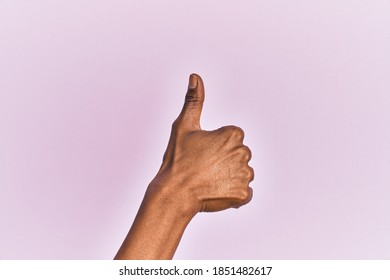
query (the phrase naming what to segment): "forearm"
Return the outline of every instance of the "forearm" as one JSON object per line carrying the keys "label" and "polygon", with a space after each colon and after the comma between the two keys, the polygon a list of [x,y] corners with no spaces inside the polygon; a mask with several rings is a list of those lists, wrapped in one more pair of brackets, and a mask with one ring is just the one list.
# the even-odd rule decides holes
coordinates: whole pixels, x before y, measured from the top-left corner
{"label": "forearm", "polygon": [[172,259],[186,227],[191,220],[192,216],[185,213],[175,205],[171,203],[170,199],[161,194],[151,194],[147,191],[132,226],[116,256],[115,259]]}

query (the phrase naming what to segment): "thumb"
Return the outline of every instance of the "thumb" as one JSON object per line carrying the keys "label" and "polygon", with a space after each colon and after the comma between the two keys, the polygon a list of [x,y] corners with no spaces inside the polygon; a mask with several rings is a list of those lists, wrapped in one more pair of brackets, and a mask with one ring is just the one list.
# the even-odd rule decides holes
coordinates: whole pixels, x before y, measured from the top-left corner
{"label": "thumb", "polygon": [[203,82],[200,76],[196,74],[190,74],[188,88],[185,98],[185,102],[183,106],[182,110],[176,121],[178,129],[190,131],[197,130],[201,130],[200,123],[200,119],[203,105],[205,96]]}

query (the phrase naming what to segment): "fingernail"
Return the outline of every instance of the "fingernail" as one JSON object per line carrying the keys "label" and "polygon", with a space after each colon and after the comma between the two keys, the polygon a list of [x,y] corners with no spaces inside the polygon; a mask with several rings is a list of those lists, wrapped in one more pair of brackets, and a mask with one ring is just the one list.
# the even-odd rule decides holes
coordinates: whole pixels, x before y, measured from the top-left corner
{"label": "fingernail", "polygon": [[193,74],[191,74],[189,78],[189,82],[188,87],[190,89],[195,89],[197,86],[197,77]]}

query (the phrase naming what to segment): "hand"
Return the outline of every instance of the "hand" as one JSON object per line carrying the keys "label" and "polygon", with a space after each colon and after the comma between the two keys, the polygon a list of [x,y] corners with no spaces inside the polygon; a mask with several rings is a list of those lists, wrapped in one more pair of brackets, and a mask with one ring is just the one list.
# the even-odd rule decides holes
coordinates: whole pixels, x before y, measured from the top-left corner
{"label": "hand", "polygon": [[149,186],[147,192],[147,196],[159,195],[164,197],[166,204],[183,213],[192,216],[201,211],[211,212],[218,211],[233,207],[237,208],[249,202],[252,197],[252,190],[248,185],[254,178],[254,170],[247,164],[251,158],[251,150],[243,144],[244,133],[242,129],[234,126],[226,126],[213,131],[203,131],[200,126],[200,119],[204,98],[204,86],[200,75],[191,74],[184,105],[180,114],[173,124],[168,146],[164,156],[162,165],[158,173]]}
{"label": "hand", "polygon": [[189,85],[182,111],[173,124],[168,146],[164,156],[162,165],[158,173],[149,185],[135,219],[129,232],[114,259],[171,259],[190,220],[200,211],[218,211],[233,207],[237,208],[249,202],[252,197],[252,190],[248,185],[254,178],[253,169],[248,165],[251,155],[249,148],[243,145],[244,132],[239,128],[232,126],[223,127],[214,131],[205,131],[200,128],[200,117],[204,100],[204,88],[202,80],[197,74],[191,74]]}

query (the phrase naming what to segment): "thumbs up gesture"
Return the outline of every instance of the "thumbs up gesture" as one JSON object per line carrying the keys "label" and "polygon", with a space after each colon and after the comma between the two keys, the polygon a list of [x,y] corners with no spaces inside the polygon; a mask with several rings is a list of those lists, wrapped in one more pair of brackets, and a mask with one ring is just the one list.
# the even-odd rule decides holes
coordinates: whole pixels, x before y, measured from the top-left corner
{"label": "thumbs up gesture", "polygon": [[149,186],[146,195],[153,195],[158,194],[164,196],[165,203],[183,214],[193,216],[199,212],[211,212],[223,210],[230,208],[237,208],[249,202],[252,197],[252,190],[248,185],[254,178],[253,168],[248,165],[251,155],[250,149],[243,144],[244,134],[243,130],[234,126],[227,126],[211,131],[201,130],[200,119],[205,96],[203,81],[199,75],[193,73],[189,79],[189,83],[184,105],[181,112],[173,124],[169,141],[160,170]]}
{"label": "thumbs up gesture", "polygon": [[233,126],[226,126],[213,131],[203,131],[200,126],[200,117],[205,96],[203,82],[200,76],[193,73],[190,77],[184,105],[181,112],[173,124],[168,146],[163,158],[163,162],[156,176],[148,186],[143,200],[130,230],[114,259],[171,259],[174,254],[186,227],[195,214],[203,211],[210,212],[224,210],[232,207],[237,208],[249,202],[252,197],[252,189],[248,186],[254,177],[254,170],[248,165],[251,155],[249,148],[243,145],[244,132],[240,128]]}

